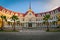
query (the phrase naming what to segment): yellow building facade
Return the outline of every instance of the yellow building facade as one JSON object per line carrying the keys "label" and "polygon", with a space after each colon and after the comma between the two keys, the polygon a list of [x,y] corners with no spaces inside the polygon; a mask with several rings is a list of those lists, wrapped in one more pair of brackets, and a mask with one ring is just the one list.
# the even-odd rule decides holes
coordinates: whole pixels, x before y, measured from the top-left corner
{"label": "yellow building facade", "polygon": [[[44,20],[43,19],[45,15],[50,14],[52,19],[53,20],[49,20],[49,22],[55,21],[59,20],[56,18],[59,17],[60,19],[59,15],[60,17],[60,7],[57,8],[53,10],[41,13],[36,13],[31,9],[30,9],[25,13],[21,13],[12,11],[7,9],[0,6],[0,16],[3,15],[5,15],[7,17],[7,21],[8,21],[12,22],[10,18],[13,14],[14,15],[18,16],[20,23],[24,25],[19,25],[22,27],[40,27],[40,26],[44,27],[45,25],[42,24]],[[1,21],[2,21],[0,17],[0,27],[1,25]],[[56,23],[59,24],[60,24],[60,22]]]}

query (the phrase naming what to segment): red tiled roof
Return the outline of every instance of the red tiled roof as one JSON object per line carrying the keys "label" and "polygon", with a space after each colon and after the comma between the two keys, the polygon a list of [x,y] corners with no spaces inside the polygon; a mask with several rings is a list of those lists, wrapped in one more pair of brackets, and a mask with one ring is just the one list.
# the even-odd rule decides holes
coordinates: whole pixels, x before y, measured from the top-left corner
{"label": "red tiled roof", "polygon": [[20,13],[19,12],[15,12],[7,9],[1,6],[0,7],[0,12],[3,8],[5,11],[5,12],[9,11],[11,15],[11,13],[12,11],[15,15],[17,13],[19,17]]}
{"label": "red tiled roof", "polygon": [[[37,17],[40,13],[40,15],[48,13],[50,13],[56,10],[60,11],[60,7],[59,7],[55,9],[50,11],[39,13],[35,14],[32,10],[32,13]],[[22,16],[24,16],[30,11],[28,11]]]}
{"label": "red tiled roof", "polygon": [[39,14],[35,14],[36,18],[38,15]]}
{"label": "red tiled roof", "polygon": [[[30,11],[28,11],[24,14],[23,15],[24,18],[28,13]],[[34,16],[36,14],[32,11],[31,11]]]}
{"label": "red tiled roof", "polygon": [[[59,7],[55,9],[50,11],[45,12],[41,12],[44,14],[45,13],[50,13],[56,10],[60,11],[60,7]],[[41,14],[41,13],[40,12],[40,14]]]}
{"label": "red tiled roof", "polygon": [[2,5],[1,7],[0,5],[0,12],[3,8]]}
{"label": "red tiled roof", "polygon": [[[36,14],[32,11],[31,10],[32,14],[33,14],[37,17],[40,13],[41,16],[43,14],[50,13],[56,10],[58,10],[60,13],[60,7],[59,7],[55,9],[50,11],[39,13],[37,14],[36,12]],[[21,13],[15,12],[7,9],[1,6],[0,7],[0,12],[3,8],[4,9],[6,13],[8,10],[11,14],[12,11],[15,15],[17,13],[19,17]],[[22,14],[24,18],[26,16],[29,11],[29,10],[24,14],[25,13]]]}
{"label": "red tiled roof", "polygon": [[56,9],[58,10],[59,11],[60,11],[60,7]]}

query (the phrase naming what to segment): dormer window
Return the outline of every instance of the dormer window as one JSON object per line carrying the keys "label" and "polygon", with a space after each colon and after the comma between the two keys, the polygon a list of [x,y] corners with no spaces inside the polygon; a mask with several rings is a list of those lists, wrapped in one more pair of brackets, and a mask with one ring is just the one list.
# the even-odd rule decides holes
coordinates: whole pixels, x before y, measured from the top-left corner
{"label": "dormer window", "polygon": [[32,13],[28,14],[31,15],[31,14]]}

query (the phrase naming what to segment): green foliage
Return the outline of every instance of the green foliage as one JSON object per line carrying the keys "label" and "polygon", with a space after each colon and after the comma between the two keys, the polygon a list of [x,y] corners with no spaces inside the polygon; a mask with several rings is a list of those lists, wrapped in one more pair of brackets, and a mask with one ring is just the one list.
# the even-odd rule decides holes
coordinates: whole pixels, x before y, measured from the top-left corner
{"label": "green foliage", "polygon": [[1,15],[1,18],[5,20],[6,21],[7,21],[6,16]]}
{"label": "green foliage", "polygon": [[18,20],[18,16],[13,15],[11,18],[13,19],[11,20]]}
{"label": "green foliage", "polygon": [[45,31],[48,32],[60,32],[60,30],[48,30],[50,31]]}
{"label": "green foliage", "polygon": [[60,28],[60,26],[57,26],[57,28]]}
{"label": "green foliage", "polygon": [[45,15],[43,19],[45,24],[47,25],[47,31],[49,31],[48,24],[49,26],[48,20],[50,19],[50,15]]}
{"label": "green foliage", "polygon": [[11,18],[14,22],[13,25],[14,25],[13,28],[14,26],[13,31],[15,31],[15,21],[18,20],[18,16],[13,15]]}
{"label": "green foliage", "polygon": [[50,15],[45,15],[43,19],[43,20],[48,21],[49,18],[50,20]]}
{"label": "green foliage", "polygon": [[43,24],[47,23],[45,22],[44,20]]}
{"label": "green foliage", "polygon": [[17,30],[14,31],[10,30],[0,30],[0,32],[20,32]]}
{"label": "green foliage", "polygon": [[2,20],[1,30],[3,30],[4,24],[3,22],[5,21],[3,20],[7,21],[6,16],[2,15],[0,16]]}
{"label": "green foliage", "polygon": [[54,21],[52,23],[53,25],[58,22]]}
{"label": "green foliage", "polygon": [[56,18],[59,20],[56,21],[60,21],[60,16]]}

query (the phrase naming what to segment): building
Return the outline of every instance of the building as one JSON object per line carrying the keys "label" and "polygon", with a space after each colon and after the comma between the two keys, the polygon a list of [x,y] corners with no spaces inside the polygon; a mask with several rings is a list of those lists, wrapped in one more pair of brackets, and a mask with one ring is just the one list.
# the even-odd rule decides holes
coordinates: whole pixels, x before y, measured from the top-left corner
{"label": "building", "polygon": [[29,10],[25,13],[20,13],[9,10],[4,8],[5,7],[0,6],[0,15],[6,15],[7,16],[7,20],[11,22],[12,22],[10,19],[11,16],[14,15],[18,16],[19,18],[21,28],[22,27],[46,27],[46,25],[42,24],[44,20],[43,19],[45,15],[50,14],[52,19],[49,20],[49,24],[50,23],[53,21],[57,21],[57,17],[59,13],[60,16],[60,7],[57,8],[53,10],[46,12],[40,13],[36,13],[31,9],[31,5],[30,4]]}

